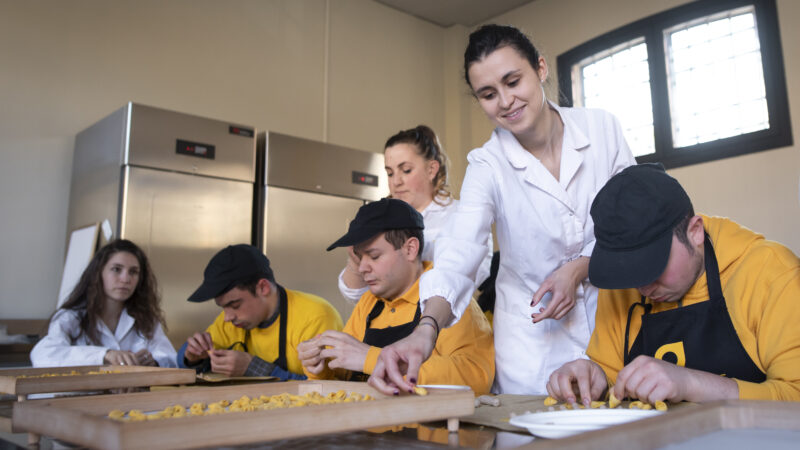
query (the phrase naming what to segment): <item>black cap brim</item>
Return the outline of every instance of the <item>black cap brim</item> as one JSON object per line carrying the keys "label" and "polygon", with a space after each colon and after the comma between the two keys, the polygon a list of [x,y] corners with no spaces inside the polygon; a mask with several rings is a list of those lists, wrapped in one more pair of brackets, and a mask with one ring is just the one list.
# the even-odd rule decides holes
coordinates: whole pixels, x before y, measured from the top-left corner
{"label": "black cap brim", "polygon": [[671,249],[673,233],[671,229],[646,246],[627,250],[608,250],[597,244],[594,248],[590,260],[588,272],[590,281],[594,286],[603,289],[619,289],[638,288],[650,284],[660,277],[667,265]]}
{"label": "black cap brim", "polygon": [[228,291],[228,282],[216,282],[216,283],[204,281],[201,285],[187,300],[191,302],[204,302],[214,298]]}
{"label": "black cap brim", "polygon": [[326,251],[330,251],[336,248],[352,246],[359,244],[370,239],[385,230],[378,228],[371,228],[359,228],[356,232],[350,231],[336,241],[327,248]]}

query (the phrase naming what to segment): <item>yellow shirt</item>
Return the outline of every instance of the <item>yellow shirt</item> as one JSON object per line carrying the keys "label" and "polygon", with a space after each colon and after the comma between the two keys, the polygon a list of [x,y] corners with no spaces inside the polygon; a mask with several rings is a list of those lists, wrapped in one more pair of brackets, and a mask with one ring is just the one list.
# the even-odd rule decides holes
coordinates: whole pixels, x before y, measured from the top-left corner
{"label": "yellow shirt", "polygon": [[[301,342],[310,339],[323,332],[330,329],[338,331],[342,329],[342,320],[338,312],[332,305],[322,298],[312,294],[286,289],[287,297],[287,317],[286,350],[287,368],[290,372],[303,375],[303,368],[297,353],[297,345]],[[245,342],[248,353],[269,362],[274,362],[279,356],[279,338],[280,318],[276,317],[275,321],[266,328],[255,328],[248,331],[225,321],[223,311],[207,329],[211,336],[215,349],[227,349],[236,342]],[[241,346],[235,346],[233,350],[242,350]]]}
{"label": "yellow shirt", "polygon": [[[442,329],[431,357],[421,367],[417,384],[434,384],[469,385],[476,394],[488,394],[494,375],[494,350],[491,326],[473,298],[459,322],[449,328]],[[386,303],[380,315],[371,321],[371,327],[378,329],[406,324],[413,320],[419,300],[419,278],[412,287],[399,297],[392,300],[380,299],[368,291],[360,299],[342,331],[362,341],[366,331],[366,320],[378,300]],[[362,372],[370,375],[374,369],[381,348],[370,346]],[[316,377],[306,373],[311,378],[330,378],[334,376],[331,372],[326,371]],[[424,270],[429,270],[433,265],[429,262],[423,262]]]}
{"label": "yellow shirt", "polygon": [[[763,399],[800,401],[800,305],[800,260],[787,248],[725,218],[702,216],[705,228],[712,240],[719,264],[720,280],[728,311],[737,334],[745,350],[758,368],[766,374],[767,380],[761,384],[737,380],[740,399]],[[636,289],[620,290],[599,290],[596,326],[587,349],[587,355],[601,366],[612,384],[623,366],[623,351],[627,313],[630,305],[640,301],[641,297]],[[693,285],[682,300],[685,307],[709,299],[705,273]],[[629,337],[629,348],[641,329],[641,307],[632,314]],[[654,303],[651,312],[655,313],[677,308],[678,302]],[[725,351],[712,347],[707,351]]]}

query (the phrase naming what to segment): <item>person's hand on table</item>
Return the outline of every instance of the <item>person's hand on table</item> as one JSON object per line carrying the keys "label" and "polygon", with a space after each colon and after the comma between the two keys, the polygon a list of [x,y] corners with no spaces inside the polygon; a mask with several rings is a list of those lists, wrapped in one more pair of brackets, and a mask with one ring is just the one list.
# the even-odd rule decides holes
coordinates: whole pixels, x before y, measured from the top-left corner
{"label": "person's hand on table", "polygon": [[211,362],[211,366],[212,372],[222,374],[228,376],[243,376],[252,360],[253,356],[248,353],[235,350],[212,350],[208,352]]}
{"label": "person's hand on table", "polygon": [[621,399],[626,396],[653,404],[657,401],[665,401],[678,402],[683,400],[697,402],[727,399],[735,399],[739,397],[738,384],[732,379],[707,372],[687,368],[665,361],[648,356],[640,355],[619,372],[614,389],[615,396]]}
{"label": "person's hand on table", "polygon": [[207,358],[209,352],[214,349],[213,341],[209,332],[198,332],[195,333],[187,339],[187,346],[185,350],[184,357],[189,364],[193,364],[203,359]]}
{"label": "person's hand on table", "polygon": [[138,365],[145,366],[159,366],[155,360],[150,352],[146,349],[141,349],[134,354],[138,361]]}
{"label": "person's hand on table", "polygon": [[341,368],[353,371],[363,371],[364,365],[370,346],[346,333],[332,330],[327,330],[319,338],[318,342],[323,348],[320,353],[321,357],[326,360],[329,368],[334,369]]}
{"label": "person's hand on table", "polygon": [[559,320],[572,310],[576,303],[576,293],[578,284],[587,277],[589,257],[580,257],[563,265],[550,274],[542,283],[532,297],[531,306],[534,307],[539,304],[546,293],[550,292],[552,295],[546,307],[540,307],[538,312],[531,314],[533,324],[548,318]]}
{"label": "person's hand on table", "polygon": [[114,350],[108,350],[104,356],[103,363],[109,365],[138,365],[138,360],[136,356],[133,352],[128,351]]}
{"label": "person's hand on table", "polygon": [[418,378],[420,366],[432,353],[437,337],[435,329],[428,326],[417,327],[410,335],[382,349],[373,372],[367,383],[384,394],[391,395],[398,395],[400,391],[412,392]]}
{"label": "person's hand on table", "polygon": [[325,369],[326,363],[325,359],[320,354],[324,347],[320,342],[321,335],[317,335],[316,337],[302,342],[297,346],[298,357],[306,371],[314,375],[318,375]]}
{"label": "person's hand on table", "polygon": [[574,361],[567,363],[552,373],[547,383],[546,388],[551,397],[569,403],[575,403],[579,397],[584,406],[589,407],[592,400],[596,400],[602,397],[608,386],[605,374],[600,366],[592,361],[585,359],[579,359]]}
{"label": "person's hand on table", "polygon": [[382,349],[372,374],[368,380],[370,385],[381,392],[388,395],[398,395],[401,390],[411,393],[418,380],[419,372],[422,363],[428,359],[435,347],[438,336],[441,331],[440,327],[450,323],[454,318],[450,304],[444,297],[434,296],[427,299],[424,304],[423,313],[417,326],[410,335]]}

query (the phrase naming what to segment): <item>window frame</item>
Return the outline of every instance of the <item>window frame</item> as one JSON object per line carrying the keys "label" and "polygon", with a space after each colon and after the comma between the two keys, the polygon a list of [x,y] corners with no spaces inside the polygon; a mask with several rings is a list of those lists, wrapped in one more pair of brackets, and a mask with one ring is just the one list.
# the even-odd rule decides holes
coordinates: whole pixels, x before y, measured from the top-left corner
{"label": "window frame", "polygon": [[[793,141],[782,49],[775,0],[698,0],[645,18],[611,31],[588,41],[558,56],[557,63],[560,106],[573,107],[572,78],[572,67],[586,58],[605,50],[643,36],[647,47],[650,79],[651,101],[653,111],[655,153],[636,157],[638,163],[661,162],[667,169],[706,162],[793,145]],[[721,12],[750,5],[754,7],[756,24],[759,40],[770,128],[675,149],[673,144],[664,37],[664,30],[691,20]]]}

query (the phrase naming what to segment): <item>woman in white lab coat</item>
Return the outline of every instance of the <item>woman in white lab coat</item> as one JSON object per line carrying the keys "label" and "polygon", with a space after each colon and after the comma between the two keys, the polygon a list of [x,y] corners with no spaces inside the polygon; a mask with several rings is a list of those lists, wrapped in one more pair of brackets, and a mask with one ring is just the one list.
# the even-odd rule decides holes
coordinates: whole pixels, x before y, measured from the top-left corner
{"label": "woman in white lab coat", "polygon": [[30,356],[33,367],[47,367],[89,365],[134,365],[176,367],[176,352],[163,331],[164,320],[160,305],[156,281],[144,252],[132,242],[127,240],[115,240],[103,247],[96,253],[65,303],[56,311],[50,322],[48,334],[35,345]]}
{"label": "woman in white lab coat", "polygon": [[[425,125],[418,125],[417,127],[401,131],[389,138],[384,146],[385,168],[387,172],[390,196],[407,202],[423,216],[424,224],[424,239],[425,243],[421,259],[425,261],[433,261],[435,245],[443,230],[447,221],[456,210],[458,202],[451,195],[447,181],[448,159],[442,148],[434,131]],[[368,289],[358,269],[358,259],[349,247],[347,265],[339,275],[339,289],[344,298],[353,303],[357,303],[360,298]],[[492,239],[490,235],[484,242],[483,258],[478,266],[474,278],[479,285],[489,276],[492,253]]]}
{"label": "woman in white lab coat", "polygon": [[606,111],[577,108],[562,108],[547,100],[543,88],[549,68],[529,39],[515,27],[487,25],[472,33],[465,54],[464,68],[467,82],[483,111],[496,127],[486,144],[468,154],[468,165],[457,210],[436,245],[433,269],[422,276],[420,291],[423,307],[423,318],[436,326],[418,328],[408,338],[384,349],[370,383],[386,393],[408,388],[415,382],[417,361],[427,359],[436,327],[452,325],[464,311],[474,287],[471,275],[483,256],[486,237],[495,222],[501,259],[497,278],[493,326],[495,338],[496,366],[494,392],[544,395],[549,374],[566,362],[582,357],[594,327],[597,291],[588,281],[588,261],[594,245],[593,223],[588,211],[596,193],[610,177],[635,162],[617,120]]}

